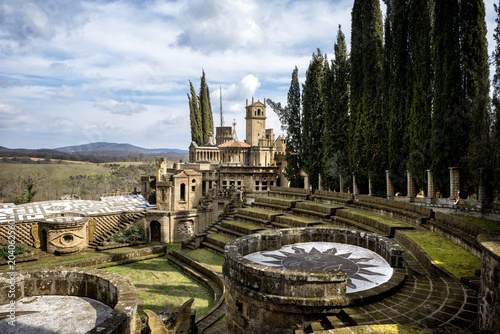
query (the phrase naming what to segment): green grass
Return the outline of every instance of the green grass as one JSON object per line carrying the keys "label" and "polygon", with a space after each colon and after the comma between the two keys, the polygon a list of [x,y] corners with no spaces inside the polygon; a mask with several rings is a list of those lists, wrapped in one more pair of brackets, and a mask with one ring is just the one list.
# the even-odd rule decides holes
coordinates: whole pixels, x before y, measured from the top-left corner
{"label": "green grass", "polygon": [[208,237],[224,243],[227,243],[233,240],[234,239],[230,237],[225,235],[219,234],[210,234],[206,236]]}
{"label": "green grass", "polygon": [[263,209],[255,208],[244,208],[239,210],[250,212],[260,213],[270,215],[274,215],[278,214],[276,212]]}
{"label": "green grass", "polygon": [[500,231],[500,222],[495,221],[482,218],[470,217],[471,216],[453,215],[456,217],[467,221],[479,227],[489,231]]}
{"label": "green grass", "polygon": [[300,222],[309,223],[316,223],[321,222],[317,219],[313,219],[299,216],[290,215],[286,215],[288,216],[283,216],[284,218]]}
{"label": "green grass", "polygon": [[244,228],[251,230],[256,229],[262,229],[262,226],[254,225],[255,224],[246,223],[238,221],[231,220],[226,222],[232,225]]}
{"label": "green grass", "polygon": [[460,247],[443,237],[437,235],[430,231],[414,231],[409,230],[405,231],[401,231],[417,244],[422,250],[426,252],[435,263],[441,266],[457,278],[475,276],[475,270],[481,268],[481,261],[464,249]]}
{"label": "green grass", "polygon": [[196,311],[197,318],[206,313],[210,308],[214,302],[212,292],[207,288],[197,281],[186,275],[168,263],[166,257],[161,257],[129,264],[105,268],[103,270],[115,273],[123,276],[132,282],[136,288],[139,296],[139,304],[140,316],[144,315],[142,309],[150,309],[157,313],[163,310],[167,306],[170,310],[175,311],[180,305],[192,297],[196,298],[192,308]]}
{"label": "green grass", "polygon": [[410,224],[394,218],[382,215],[376,214],[371,212],[355,209],[346,209],[348,212],[373,219],[383,223],[389,226],[400,227],[412,227],[415,225]]}
{"label": "green grass", "polygon": [[206,264],[215,270],[215,271],[222,272],[222,266],[224,262],[224,257],[216,254],[205,249],[195,249],[197,250],[193,250],[186,252],[188,255]]}

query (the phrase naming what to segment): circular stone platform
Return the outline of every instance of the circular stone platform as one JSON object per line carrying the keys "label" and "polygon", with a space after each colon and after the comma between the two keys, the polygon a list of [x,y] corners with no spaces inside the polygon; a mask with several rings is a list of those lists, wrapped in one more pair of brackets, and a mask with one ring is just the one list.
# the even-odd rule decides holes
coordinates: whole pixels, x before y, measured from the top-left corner
{"label": "circular stone platform", "polygon": [[[112,308],[96,300],[85,297],[44,295],[46,296],[40,296],[26,297],[21,299],[16,302],[16,314],[15,327],[9,325],[8,320],[3,317],[0,318],[0,333],[9,334],[26,333],[49,334],[73,334],[86,333],[94,328],[105,320],[112,313]],[[2,305],[0,308],[0,313],[9,312],[8,305]]]}
{"label": "circular stone platform", "polygon": [[342,270],[348,275],[347,288],[347,293],[357,292],[370,289],[388,281],[393,276],[393,268],[378,254],[365,248],[347,244],[328,242],[310,242],[287,245],[277,250],[252,253],[243,257],[255,263],[277,268],[296,270]]}

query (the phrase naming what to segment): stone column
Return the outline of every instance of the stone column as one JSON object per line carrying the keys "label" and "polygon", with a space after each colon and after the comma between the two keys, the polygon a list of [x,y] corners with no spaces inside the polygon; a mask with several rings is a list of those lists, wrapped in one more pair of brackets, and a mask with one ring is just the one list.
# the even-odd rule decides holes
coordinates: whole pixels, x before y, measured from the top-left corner
{"label": "stone column", "polygon": [[449,168],[450,172],[450,195],[449,199],[454,201],[458,199],[459,197],[459,171],[457,167],[451,167]]}
{"label": "stone column", "polygon": [[344,180],[342,176],[343,175],[339,175],[340,191],[342,194],[344,191]]}
{"label": "stone column", "polygon": [[415,187],[411,173],[408,169],[406,172],[407,176],[407,197],[410,197],[408,198],[413,199],[415,196]]}
{"label": "stone column", "polygon": [[323,188],[321,174],[319,174],[318,177],[318,190],[321,190],[319,191],[323,190]]}
{"label": "stone column", "polygon": [[300,175],[304,177],[304,189],[310,190],[308,189],[310,189],[309,178],[308,174],[306,172],[302,170],[300,173]]}
{"label": "stone column", "polygon": [[386,175],[386,186],[387,198],[390,199],[393,197],[394,197],[394,187],[392,183],[392,181],[390,177],[390,171],[388,170],[385,171]]}
{"label": "stone column", "polygon": [[479,177],[478,193],[477,200],[477,204],[478,208],[482,208],[484,205],[486,198],[486,190],[484,184],[483,174],[483,170],[481,169],[480,168]]}
{"label": "stone column", "polygon": [[432,200],[435,196],[435,191],[433,178],[432,171],[429,169],[427,169],[427,199],[430,199],[432,202]]}
{"label": "stone column", "polygon": [[356,181],[355,176],[353,176],[353,195],[357,195],[359,194],[358,187]]}

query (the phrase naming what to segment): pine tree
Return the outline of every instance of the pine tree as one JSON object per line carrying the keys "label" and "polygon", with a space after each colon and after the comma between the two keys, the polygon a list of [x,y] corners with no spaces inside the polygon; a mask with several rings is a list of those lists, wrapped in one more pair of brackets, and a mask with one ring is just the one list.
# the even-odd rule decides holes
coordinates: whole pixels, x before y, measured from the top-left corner
{"label": "pine tree", "polygon": [[190,114],[191,134],[191,140],[195,142],[199,145],[203,145],[202,123],[198,100],[195,90],[191,81],[189,81],[190,85],[190,91],[191,95],[187,94],[188,96]]}
{"label": "pine tree", "polygon": [[324,114],[324,92],[322,88],[325,72],[326,55],[325,57],[318,48],[317,53],[313,54],[312,59],[306,72],[306,79],[303,88],[303,97],[302,101],[303,105],[302,122],[302,144],[300,153],[303,164],[304,170],[308,173],[310,182],[313,189],[317,189],[322,162],[321,156]]}
{"label": "pine tree", "polygon": [[214,127],[213,118],[210,101],[210,92],[207,84],[206,83],[205,73],[203,70],[201,79],[199,100],[200,110],[202,121],[203,144],[207,143],[209,138],[209,134],[214,134]]}
{"label": "pine tree", "polygon": [[339,188],[339,176],[347,180],[348,164],[348,151],[349,101],[349,83],[350,65],[345,38],[340,26],[337,36],[337,40],[334,46],[335,54],[335,59],[332,61],[330,70],[325,73],[325,103],[326,107],[323,145],[324,162],[323,173],[324,177],[323,179],[325,186],[331,189],[335,189]]}
{"label": "pine tree", "polygon": [[431,146],[431,169],[433,173],[436,188],[444,197],[448,197],[449,187],[449,167],[460,167],[461,156],[467,148],[468,133],[465,129],[465,110],[463,106],[464,95],[461,68],[460,45],[459,0],[449,0],[447,1],[435,1],[434,12],[433,47],[433,53],[435,72],[434,83],[435,91],[432,121]]}
{"label": "pine tree", "polygon": [[[467,146],[468,150],[462,165],[468,169],[469,182],[466,181],[461,190],[468,194],[475,192],[474,186],[480,182],[480,169],[487,167],[490,154],[489,143],[489,131],[490,127],[489,110],[489,88],[490,90],[488,56],[486,34],[485,11],[483,0],[461,0],[460,18],[462,36],[461,41],[464,93],[465,97],[464,106],[467,120],[462,125],[467,132],[468,138]],[[463,179],[463,172],[460,177]]]}
{"label": "pine tree", "polygon": [[412,0],[410,3],[410,31],[409,35],[412,60],[411,66],[412,88],[412,97],[409,115],[409,145],[408,168],[411,172],[418,189],[426,183],[426,171],[430,166],[430,139],[431,123],[433,84],[433,77],[431,51],[431,6],[429,0]]}
{"label": "pine tree", "polygon": [[292,73],[292,77],[287,99],[287,105],[283,108],[281,104],[268,99],[267,102],[275,112],[277,114],[282,125],[282,130],[285,132],[287,140],[286,155],[287,166],[285,170],[285,175],[290,182],[290,187],[303,187],[303,181],[300,172],[302,167],[300,151],[301,143],[301,134],[302,130],[301,121],[302,107],[300,91],[300,86],[298,78],[298,70],[296,66]]}

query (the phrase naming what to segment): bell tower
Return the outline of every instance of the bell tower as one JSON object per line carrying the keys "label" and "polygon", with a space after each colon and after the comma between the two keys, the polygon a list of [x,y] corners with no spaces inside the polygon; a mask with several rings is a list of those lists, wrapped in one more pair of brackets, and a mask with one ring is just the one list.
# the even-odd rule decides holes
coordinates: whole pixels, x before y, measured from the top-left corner
{"label": "bell tower", "polygon": [[252,97],[252,104],[248,105],[248,98],[246,101],[246,138],[245,142],[252,146],[258,146],[259,142],[259,139],[265,137],[265,129],[266,113],[266,109],[265,98],[263,103],[259,101],[255,102]]}

